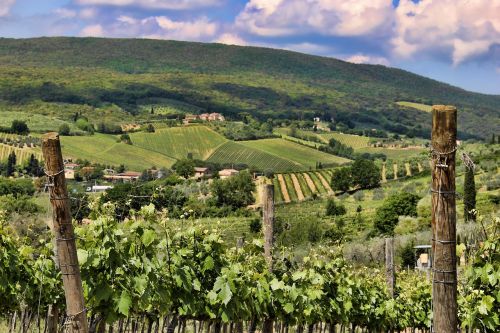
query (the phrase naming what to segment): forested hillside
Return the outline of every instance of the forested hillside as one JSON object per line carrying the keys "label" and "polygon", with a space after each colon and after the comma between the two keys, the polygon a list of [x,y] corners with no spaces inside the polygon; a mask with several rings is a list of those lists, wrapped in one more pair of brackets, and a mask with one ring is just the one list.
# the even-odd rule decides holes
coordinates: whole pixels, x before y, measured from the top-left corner
{"label": "forested hillside", "polygon": [[309,119],[317,115],[326,120],[335,119],[356,127],[379,128],[396,133],[427,137],[431,118],[423,111],[396,104],[397,100],[429,104],[453,104],[459,107],[459,124],[462,137],[473,136],[485,138],[500,131],[500,97],[473,93],[401,70],[377,65],[357,65],[334,59],[272,49],[186,42],[130,39],[68,38],[38,38],[33,39],[0,39],[0,110],[53,115],[61,119],[69,118],[76,111],[84,112],[89,119],[107,117],[115,121],[123,121],[139,117],[145,112],[142,105],[161,105],[182,102],[185,108],[202,111],[218,111],[233,119],[239,119],[241,112],[248,112],[260,118]]}

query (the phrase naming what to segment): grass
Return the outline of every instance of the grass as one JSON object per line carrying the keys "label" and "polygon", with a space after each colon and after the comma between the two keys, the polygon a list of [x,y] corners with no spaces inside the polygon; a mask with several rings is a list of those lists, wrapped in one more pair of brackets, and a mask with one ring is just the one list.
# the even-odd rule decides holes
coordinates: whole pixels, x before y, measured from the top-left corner
{"label": "grass", "polygon": [[314,183],[318,192],[320,195],[328,193],[327,192],[321,181],[318,177],[315,172],[308,172],[308,174]]}
{"label": "grass", "polygon": [[397,160],[401,160],[419,156],[419,155],[427,150],[423,148],[393,148],[371,147],[366,148],[361,148],[356,150],[356,152],[363,153],[365,152],[370,153],[382,153],[386,155],[388,159]]}
{"label": "grass", "polygon": [[341,132],[330,132],[326,133],[316,134],[327,144],[331,138],[333,138],[338,141],[345,145],[349,146],[356,149],[367,147],[370,140],[370,138],[368,137],[356,135],[340,133]]}
{"label": "grass", "polygon": [[138,132],[130,135],[132,141],[135,146],[154,151],[176,159],[181,159],[186,158],[190,152],[193,158],[202,160],[206,159],[221,145],[227,141],[224,137],[205,126],[189,126],[187,127],[178,127],[159,129],[152,133]]}
{"label": "grass", "polygon": [[248,146],[243,144],[230,141],[228,141],[216,149],[214,153],[206,161],[224,164],[239,163],[243,164],[263,170],[271,169],[275,171],[289,171],[301,169],[301,166],[289,160],[280,157]]}
{"label": "grass", "polygon": [[0,126],[5,127],[10,127],[13,120],[18,120],[25,121],[31,131],[37,132],[41,132],[58,131],[59,127],[63,124],[69,125],[71,129],[75,129],[73,124],[60,119],[55,116],[48,116],[34,113],[5,111],[5,110],[0,103]]}
{"label": "grass", "polygon": [[289,196],[291,201],[294,202],[298,201],[298,197],[290,174],[284,174],[283,176],[285,181],[287,190],[288,190]]}
{"label": "grass", "polygon": [[399,101],[395,103],[401,106],[412,108],[422,111],[427,112],[432,112],[432,106],[424,104],[411,102],[401,101]]}
{"label": "grass", "polygon": [[289,160],[296,164],[303,170],[314,168],[317,162],[321,162],[323,164],[341,164],[349,162],[349,160],[344,158],[325,153],[302,145],[282,139],[262,139],[264,140],[244,141],[242,143],[243,145],[269,153]]}
{"label": "grass", "polygon": [[63,156],[75,159],[86,159],[93,162],[118,166],[116,165],[124,164],[127,168],[138,171],[153,167],[171,167],[176,161],[172,158],[154,151],[145,149],[132,145],[128,145],[117,141],[117,137],[112,135],[98,134],[91,136],[75,136],[61,137]]}
{"label": "grass", "polygon": [[295,174],[298,180],[303,194],[305,198],[311,197],[312,196],[312,192],[307,183],[302,173],[299,173]]}
{"label": "grass", "polygon": [[280,186],[279,181],[277,177],[275,177],[273,178],[274,192],[274,198],[275,202],[280,203],[284,201]]}

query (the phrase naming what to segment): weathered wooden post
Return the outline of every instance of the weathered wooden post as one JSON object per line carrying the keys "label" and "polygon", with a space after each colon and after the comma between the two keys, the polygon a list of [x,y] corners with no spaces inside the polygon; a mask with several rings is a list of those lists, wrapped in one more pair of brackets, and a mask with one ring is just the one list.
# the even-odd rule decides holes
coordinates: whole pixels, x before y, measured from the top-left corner
{"label": "weathered wooden post", "polygon": [[[273,230],[274,220],[274,184],[263,184],[263,188],[262,195],[263,193],[262,201],[263,205],[262,210],[263,221],[264,243],[264,254],[269,266],[269,271],[273,271],[273,265],[272,254],[274,238]],[[273,320],[270,318],[266,318],[264,321],[262,331],[264,333],[273,333]]]}
{"label": "weathered wooden post", "polygon": [[273,267],[272,258],[273,236],[274,212],[274,184],[263,184],[263,205],[262,209],[263,215],[263,221],[264,243],[264,254],[269,265],[269,270],[272,271]]}
{"label": "weathered wooden post", "polygon": [[433,271],[433,292],[432,296],[433,306],[433,318],[432,331],[438,333],[457,333],[457,282],[456,259],[456,218],[455,187],[455,161],[457,126],[457,110],[454,106],[435,105],[432,109],[432,136],[431,140],[432,172],[432,241],[433,259],[432,263]]}
{"label": "weathered wooden post", "polygon": [[58,133],[47,133],[42,138],[42,149],[45,162],[45,171],[47,175],[48,184],[50,199],[53,211],[53,230],[57,245],[57,254],[58,264],[62,274],[63,284],[65,293],[68,322],[64,323],[67,325],[67,331],[74,333],[88,333],[88,325],[84,303],[82,283],[79,268],[75,238],[70,210],[70,204],[66,184],[64,172],[64,166]]}
{"label": "weathered wooden post", "polygon": [[394,299],[395,279],[394,254],[394,238],[385,238],[385,255],[386,275],[386,279],[389,295]]}

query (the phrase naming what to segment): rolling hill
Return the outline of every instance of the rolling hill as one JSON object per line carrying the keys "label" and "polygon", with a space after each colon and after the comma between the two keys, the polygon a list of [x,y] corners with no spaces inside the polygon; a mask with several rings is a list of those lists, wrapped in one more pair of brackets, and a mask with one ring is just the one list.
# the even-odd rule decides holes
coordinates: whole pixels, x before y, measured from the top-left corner
{"label": "rolling hill", "polygon": [[62,121],[70,121],[75,109],[94,123],[104,120],[119,122],[161,119],[161,114],[149,114],[148,110],[156,106],[174,116],[177,109],[180,114],[185,110],[218,111],[233,119],[239,119],[240,112],[248,112],[259,118],[306,119],[318,116],[326,120],[333,118],[341,122],[350,122],[352,127],[379,128],[392,132],[427,137],[429,133],[430,117],[425,111],[395,103],[401,101],[423,104],[452,104],[459,107],[459,129],[461,138],[474,137],[485,138],[500,132],[500,96],[474,93],[401,70],[377,65],[358,65],[331,58],[307,55],[289,51],[261,48],[187,42],[132,39],[62,38],[0,39],[0,113],[4,116],[13,111],[55,117]]}

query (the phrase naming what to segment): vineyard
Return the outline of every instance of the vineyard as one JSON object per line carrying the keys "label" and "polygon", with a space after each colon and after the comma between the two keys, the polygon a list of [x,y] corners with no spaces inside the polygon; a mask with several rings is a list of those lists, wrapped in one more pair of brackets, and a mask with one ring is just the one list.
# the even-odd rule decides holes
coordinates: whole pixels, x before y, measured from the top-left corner
{"label": "vineyard", "polygon": [[119,142],[117,142],[117,137],[111,135],[99,134],[95,134],[91,136],[67,136],[61,137],[61,144],[65,153],[65,157],[75,159],[86,159],[94,162],[111,165],[117,165],[124,164],[134,170],[142,170],[150,168],[152,166],[165,166],[169,167],[175,163],[174,159],[154,151]]}
{"label": "vineyard", "polygon": [[0,133],[0,161],[7,160],[8,157],[13,151],[16,155],[16,164],[23,164],[32,154],[39,160],[41,160],[41,152],[39,147],[40,143],[39,138],[28,136],[23,136],[12,134],[4,133]]}
{"label": "vineyard", "polygon": [[275,201],[278,203],[286,203],[300,201],[311,198],[320,196],[333,194],[330,184],[332,173],[332,169],[321,169],[316,171],[301,172],[278,174],[273,180],[275,187]]}
{"label": "vineyard", "polygon": [[[130,220],[120,223],[114,221],[113,206],[106,206],[92,223],[77,227],[78,255],[84,287],[87,312],[91,327],[114,328],[113,332],[171,331],[193,325],[195,332],[212,331],[219,333],[230,328],[240,332],[246,327],[251,332],[258,328],[269,318],[273,321],[277,332],[292,330],[298,332],[341,328],[361,329],[370,331],[416,329],[428,330],[431,323],[431,285],[429,280],[417,272],[402,271],[396,276],[397,284],[394,300],[388,295],[383,273],[375,268],[354,267],[342,258],[341,249],[334,246],[320,247],[313,250],[299,263],[289,257],[289,252],[283,248],[276,257],[273,272],[269,271],[263,256],[261,241],[255,240],[238,249],[225,243],[216,229],[196,225],[198,221],[187,219],[182,224],[172,224],[161,214],[155,214],[153,205],[144,207]],[[52,259],[52,246],[49,239],[41,239],[40,245],[33,247],[11,236],[3,221],[0,227],[0,276],[2,283],[0,290],[0,312],[12,331],[42,329],[56,308],[63,314],[64,306],[60,272]],[[463,327],[479,328],[485,332],[494,332],[498,324],[499,303],[493,298],[498,291],[500,267],[498,234],[470,253],[472,267],[462,270],[460,288],[460,317]],[[498,226],[499,219],[487,228],[488,234]]]}
{"label": "vineyard", "polygon": [[142,132],[130,134],[133,145],[148,150],[154,151],[172,158],[179,159],[187,158],[190,153],[193,158],[203,160],[207,158],[221,145],[227,141],[224,137],[205,126],[191,126],[189,127],[176,127],[156,130],[154,133],[146,133]]}
{"label": "vineyard", "polygon": [[301,166],[302,169],[315,168],[318,162],[324,165],[339,165],[350,161],[344,158],[325,153],[300,144],[281,139],[262,139],[264,140],[244,141],[241,143],[248,147],[260,150],[273,155],[278,156],[291,161]]}
{"label": "vineyard", "polygon": [[287,159],[253,148],[247,146],[233,141],[228,141],[215,150],[215,151],[206,161],[224,164],[239,163],[245,164],[251,167],[256,167],[263,170],[269,169],[276,170],[296,170],[301,168],[301,165]]}

